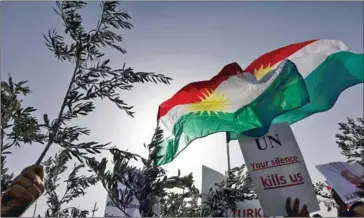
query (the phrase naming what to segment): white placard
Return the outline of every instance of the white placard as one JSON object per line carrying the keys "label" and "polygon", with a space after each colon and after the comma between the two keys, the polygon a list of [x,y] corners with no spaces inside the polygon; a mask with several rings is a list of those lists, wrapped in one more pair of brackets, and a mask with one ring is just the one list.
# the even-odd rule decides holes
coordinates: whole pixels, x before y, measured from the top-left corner
{"label": "white placard", "polygon": [[[201,195],[202,193],[201,200],[201,207],[203,207],[206,200],[206,196],[211,188],[213,187],[215,183],[221,183],[221,182],[226,180],[226,176],[217,171],[203,165],[202,168],[202,178]],[[211,217],[211,215],[208,215],[208,217]]]}
{"label": "white placard", "polygon": [[[104,217],[128,217],[125,213],[118,208],[112,201],[108,195],[105,210]],[[125,212],[131,217],[141,217],[140,210],[140,203],[138,199],[134,196],[133,196],[132,200],[129,205],[125,208]],[[156,217],[160,217],[161,207],[160,200],[157,196],[157,202],[153,207],[153,211]],[[126,186],[120,183],[118,183],[118,189],[119,193],[124,193],[126,188]],[[133,173],[141,174],[141,171],[137,169],[133,169],[132,172]],[[121,196],[121,194],[118,195]]]}
{"label": "white placard", "polygon": [[350,205],[360,200],[356,193],[360,189],[355,186],[360,184],[362,180],[364,172],[364,168],[358,163],[350,164],[343,162],[332,162],[327,164],[319,165],[315,166],[323,175],[327,180],[329,185],[336,191],[339,196],[346,204]]}
{"label": "white placard", "polygon": [[236,205],[236,209],[234,210],[229,210],[228,215],[230,217],[264,217],[263,211],[259,202],[259,200],[255,199],[251,200],[247,200],[242,202],[237,202]]}
{"label": "white placard", "polygon": [[[106,204],[104,217],[128,217],[125,213],[118,208],[112,201],[108,195],[107,198],[107,202]],[[141,217],[140,212],[139,210],[140,206],[138,199],[134,196],[131,202],[125,210],[126,213],[131,217]],[[119,183],[118,186],[118,191],[123,192],[125,192],[124,191],[126,187],[122,184]]]}
{"label": "white placard", "polygon": [[[269,217],[269,216],[267,216],[264,213],[262,208],[258,199],[246,200],[242,202],[238,202],[236,203],[236,209],[235,210],[229,210],[228,215],[229,217]],[[283,216],[275,216],[275,217],[282,217],[283,218]],[[274,217],[274,216],[270,216],[270,217]]]}
{"label": "white placard", "polygon": [[[263,211],[261,207],[258,199],[254,199],[252,200],[248,200],[241,202],[237,202],[236,205],[236,209],[234,210],[228,210],[228,217],[263,217]],[[222,181],[226,180],[226,176],[212,169],[205,166],[202,166],[202,187],[201,192],[203,197],[201,202],[205,201],[204,197],[208,192],[211,187],[216,183],[222,182]]]}
{"label": "white placard", "polygon": [[226,176],[219,172],[203,165],[202,168],[202,185],[201,189],[202,197],[202,202],[206,201],[205,200],[205,196],[209,191],[210,188],[214,186],[215,183],[220,183],[226,180]]}
{"label": "white placard", "polygon": [[314,187],[305,164],[297,142],[290,127],[287,123],[272,124],[269,133],[262,137],[255,138],[239,135],[238,139],[246,163],[261,205],[266,215],[271,216],[286,216],[285,205],[286,200],[289,196],[293,201],[296,197],[300,199],[300,208],[304,204],[306,204],[310,213],[320,210],[318,202],[314,191]]}

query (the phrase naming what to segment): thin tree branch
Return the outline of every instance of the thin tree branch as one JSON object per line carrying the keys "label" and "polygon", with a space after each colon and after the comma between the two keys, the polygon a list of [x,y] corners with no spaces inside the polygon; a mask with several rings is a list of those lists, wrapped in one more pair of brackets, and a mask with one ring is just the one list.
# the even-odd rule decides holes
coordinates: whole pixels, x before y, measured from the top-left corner
{"label": "thin tree branch", "polygon": [[33,217],[35,217],[37,206],[37,201],[35,201],[33,215]]}
{"label": "thin tree branch", "polygon": [[67,99],[73,84],[76,77],[77,72],[79,65],[79,61],[81,52],[81,44],[78,44],[78,51],[75,68],[65,96],[62,103],[61,107],[56,123],[54,127],[52,127],[52,134],[46,146],[39,157],[36,162],[37,165],[39,165],[42,161],[50,147],[53,143],[57,136],[58,131],[60,126],[62,122],[62,119],[63,113],[67,103]]}
{"label": "thin tree branch", "polygon": [[98,210],[97,206],[97,202],[95,202],[94,207],[92,210],[92,217],[94,217],[95,212]]}

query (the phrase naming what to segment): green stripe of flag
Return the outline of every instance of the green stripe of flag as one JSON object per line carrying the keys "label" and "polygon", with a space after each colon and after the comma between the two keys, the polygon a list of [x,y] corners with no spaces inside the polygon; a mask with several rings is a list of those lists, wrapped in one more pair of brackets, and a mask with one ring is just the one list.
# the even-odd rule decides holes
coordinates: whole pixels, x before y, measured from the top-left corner
{"label": "green stripe of flag", "polygon": [[[305,79],[305,83],[309,94],[310,102],[302,107],[289,111],[287,111],[273,120],[273,123],[287,122],[287,123],[292,124],[297,122],[316,113],[326,111],[332,108],[336,102],[340,94],[345,90],[350,87],[364,82],[364,73],[363,69],[364,63],[363,58],[363,54],[357,54],[347,51],[343,51],[331,55],[310,74]],[[238,131],[228,132],[230,140],[236,140]],[[248,135],[255,135],[254,132],[247,132],[239,131],[243,134]]]}

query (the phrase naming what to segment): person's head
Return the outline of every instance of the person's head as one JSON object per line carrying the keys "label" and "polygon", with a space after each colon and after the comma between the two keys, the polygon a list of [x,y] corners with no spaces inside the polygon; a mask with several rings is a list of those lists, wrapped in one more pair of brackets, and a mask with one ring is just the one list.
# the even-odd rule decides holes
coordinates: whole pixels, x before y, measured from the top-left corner
{"label": "person's head", "polygon": [[358,202],[354,203],[350,208],[350,211],[352,211],[354,217],[364,217],[364,203],[362,202]]}

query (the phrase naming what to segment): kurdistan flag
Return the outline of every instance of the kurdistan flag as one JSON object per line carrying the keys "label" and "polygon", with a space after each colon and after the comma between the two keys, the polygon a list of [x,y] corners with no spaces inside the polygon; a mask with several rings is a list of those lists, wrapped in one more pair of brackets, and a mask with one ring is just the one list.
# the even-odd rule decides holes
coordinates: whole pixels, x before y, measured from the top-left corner
{"label": "kurdistan flag", "polygon": [[[305,118],[315,113],[327,111],[333,107],[341,92],[350,87],[364,82],[364,55],[355,53],[345,45],[342,41],[336,40],[311,40],[291,45],[272,51],[261,56],[245,69],[245,71],[252,72],[255,67],[261,64],[266,65],[272,65],[273,70],[283,59],[287,59],[293,62],[304,79],[309,95],[309,103],[299,108],[284,113],[273,120],[273,123],[285,122],[292,124]],[[228,132],[228,140],[237,140],[237,132]],[[246,132],[243,134],[257,136],[262,133],[256,131],[252,132]],[[262,132],[266,131],[263,127]]]}
{"label": "kurdistan flag", "polygon": [[184,87],[171,98],[161,104],[158,113],[158,126],[164,131],[164,137],[159,153],[161,157],[156,164],[162,165],[171,161],[194,140],[218,132],[228,132],[231,139],[236,139],[236,134],[241,133],[252,136],[261,136],[268,132],[271,122],[287,122],[291,124],[315,113],[327,110],[333,106],[341,92],[351,86],[363,82],[363,55],[353,53],[343,42],[336,40],[312,40],[294,44],[270,52],[263,55],[251,63],[245,70],[241,69],[237,63],[232,63],[224,67],[221,72],[210,80],[192,83]]}

